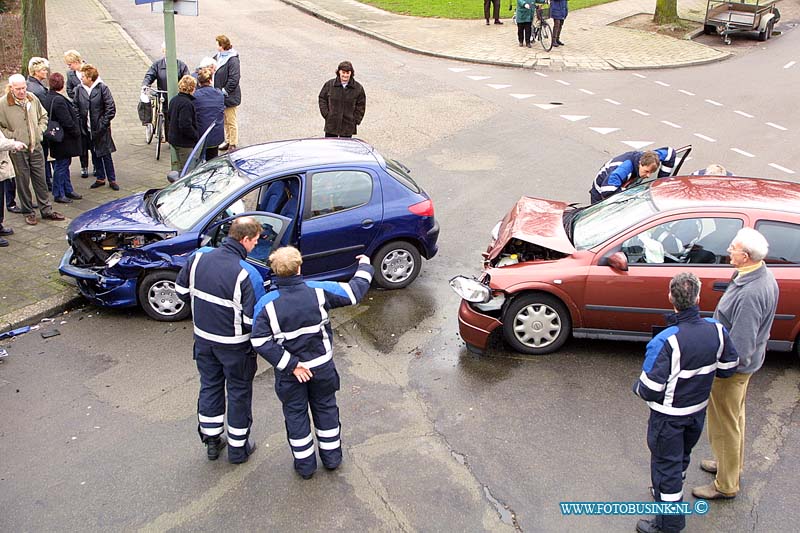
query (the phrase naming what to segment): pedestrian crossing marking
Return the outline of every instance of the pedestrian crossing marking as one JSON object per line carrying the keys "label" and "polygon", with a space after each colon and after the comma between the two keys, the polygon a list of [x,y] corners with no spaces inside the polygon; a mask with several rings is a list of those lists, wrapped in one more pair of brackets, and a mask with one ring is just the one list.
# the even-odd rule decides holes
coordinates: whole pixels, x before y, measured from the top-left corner
{"label": "pedestrian crossing marking", "polygon": [[602,135],[606,135],[613,132],[618,131],[621,129],[619,128],[597,127],[590,127],[589,129],[598,133]]}
{"label": "pedestrian crossing marking", "polygon": [[653,144],[653,141],[622,141],[622,143],[627,145],[635,149],[636,150],[638,150],[646,146]]}

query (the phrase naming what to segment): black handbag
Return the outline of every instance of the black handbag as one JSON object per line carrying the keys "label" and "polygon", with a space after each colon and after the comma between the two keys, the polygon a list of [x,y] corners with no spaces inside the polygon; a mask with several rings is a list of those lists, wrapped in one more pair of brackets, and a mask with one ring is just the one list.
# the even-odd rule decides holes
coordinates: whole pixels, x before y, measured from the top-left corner
{"label": "black handbag", "polygon": [[48,113],[48,119],[47,128],[43,134],[44,138],[49,142],[59,143],[63,141],[64,136],[64,132],[59,122],[51,118],[52,116],[52,111],[54,96],[52,101],[51,99],[50,109]]}

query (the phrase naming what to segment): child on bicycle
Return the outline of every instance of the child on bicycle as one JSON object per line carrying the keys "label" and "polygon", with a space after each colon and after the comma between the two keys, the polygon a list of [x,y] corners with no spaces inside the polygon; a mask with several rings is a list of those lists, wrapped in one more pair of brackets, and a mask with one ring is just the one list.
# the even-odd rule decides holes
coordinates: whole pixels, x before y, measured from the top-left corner
{"label": "child on bicycle", "polygon": [[[518,39],[520,48],[524,45],[530,49],[531,45],[532,23],[534,18],[534,8],[538,12],[540,8],[540,4],[546,3],[546,0],[517,0],[517,8],[515,17],[518,28]],[[541,17],[540,11],[536,16]]]}

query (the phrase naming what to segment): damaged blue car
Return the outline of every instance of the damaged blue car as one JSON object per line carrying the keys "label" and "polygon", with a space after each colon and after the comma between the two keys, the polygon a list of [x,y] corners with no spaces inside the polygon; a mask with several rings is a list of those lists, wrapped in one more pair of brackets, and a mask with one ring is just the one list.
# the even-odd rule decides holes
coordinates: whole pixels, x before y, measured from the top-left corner
{"label": "damaged blue car", "polygon": [[419,274],[423,257],[428,260],[436,254],[439,230],[431,198],[413,180],[407,167],[393,160],[385,158],[364,141],[348,139],[303,139],[268,143],[244,148],[207,162],[191,159],[181,177],[163,189],[154,189],[108,203],[74,218],[67,230],[68,247],[59,267],[60,274],[74,278],[81,293],[96,305],[119,308],[139,305],[153,320],[174,321],[187,318],[192,310],[177,297],[174,284],[178,272],[192,253],[202,246],[219,246],[235,217],[254,216],[263,226],[260,243],[247,258],[270,284],[269,253],[277,246],[291,244],[299,248],[303,256],[303,274],[310,280],[337,280],[349,278],[357,268],[356,256],[363,253],[371,257],[376,271],[374,284],[387,289],[406,288]]}

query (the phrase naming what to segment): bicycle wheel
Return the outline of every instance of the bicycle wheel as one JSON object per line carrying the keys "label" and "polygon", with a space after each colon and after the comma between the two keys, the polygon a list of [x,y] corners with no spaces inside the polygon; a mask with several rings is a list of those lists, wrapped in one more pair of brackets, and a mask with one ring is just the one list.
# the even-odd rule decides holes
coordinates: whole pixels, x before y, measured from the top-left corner
{"label": "bicycle wheel", "polygon": [[157,118],[157,122],[155,134],[156,142],[156,159],[158,160],[160,159],[162,143],[162,134],[164,117],[160,114]]}
{"label": "bicycle wheel", "polygon": [[152,123],[152,122],[145,124],[145,139],[147,144],[151,144],[153,138],[154,132],[154,127]]}
{"label": "bicycle wheel", "polygon": [[543,49],[547,52],[551,51],[553,45],[551,28],[547,22],[543,21],[540,31],[540,42],[542,45]]}

